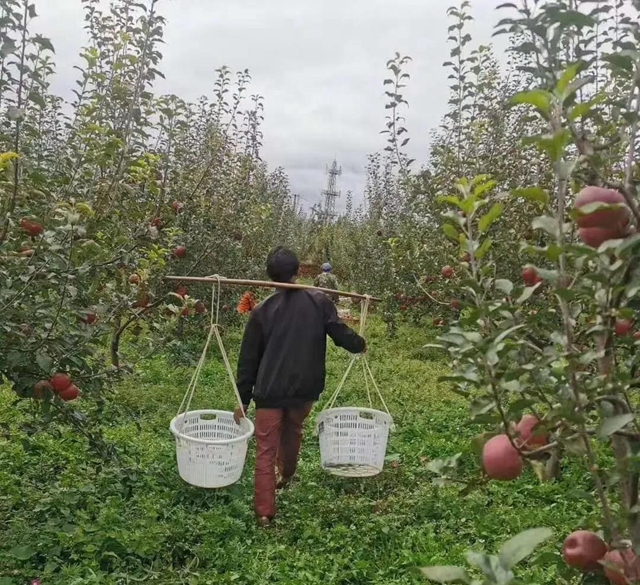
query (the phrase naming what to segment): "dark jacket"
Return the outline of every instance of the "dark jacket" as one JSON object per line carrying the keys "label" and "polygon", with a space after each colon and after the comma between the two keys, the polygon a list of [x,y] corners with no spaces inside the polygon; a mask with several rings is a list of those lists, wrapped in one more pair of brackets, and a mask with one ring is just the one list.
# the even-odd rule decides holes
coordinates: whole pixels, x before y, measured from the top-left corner
{"label": "dark jacket", "polygon": [[353,353],[362,353],[365,349],[365,340],[338,319],[336,307],[325,294],[318,291],[300,290],[288,290],[279,292],[266,299],[252,311],[243,338],[238,366],[238,388],[244,405],[248,405],[253,397],[257,408],[276,408],[297,407],[305,403],[317,400],[324,389],[325,379],[326,336],[331,337],[335,344]]}

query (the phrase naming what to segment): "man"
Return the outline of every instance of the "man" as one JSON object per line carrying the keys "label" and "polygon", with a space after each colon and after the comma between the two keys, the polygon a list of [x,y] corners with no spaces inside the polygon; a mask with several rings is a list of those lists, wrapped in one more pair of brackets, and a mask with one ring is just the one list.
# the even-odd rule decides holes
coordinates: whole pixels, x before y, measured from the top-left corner
{"label": "man", "polygon": [[[238,367],[238,386],[244,409],[236,408],[236,422],[246,413],[252,398],[256,404],[255,433],[257,445],[255,468],[254,507],[260,526],[268,526],[276,515],[276,489],[286,487],[295,473],[302,437],[303,424],[313,405],[324,389],[325,377],[326,336],[331,337],[335,344],[353,353],[365,352],[365,340],[339,320],[335,307],[325,294],[311,290],[288,290],[284,289],[269,297],[252,311],[243,338]],[[294,252],[279,246],[271,252],[267,259],[267,271],[273,282],[294,283],[300,264]],[[280,478],[276,483],[276,465]]]}
{"label": "man", "polygon": [[[334,290],[338,291],[338,283],[336,278],[332,271],[332,266],[328,263],[324,263],[322,266],[322,273],[315,278],[314,285],[316,287]],[[339,301],[339,295],[337,294],[330,294],[329,297],[335,304]]]}

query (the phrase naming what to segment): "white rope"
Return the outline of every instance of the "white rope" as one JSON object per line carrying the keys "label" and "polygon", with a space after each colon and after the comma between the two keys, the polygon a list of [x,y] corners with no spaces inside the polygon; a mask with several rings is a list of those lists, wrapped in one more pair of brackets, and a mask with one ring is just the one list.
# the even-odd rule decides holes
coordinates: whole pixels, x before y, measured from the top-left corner
{"label": "white rope", "polygon": [[210,327],[207,339],[204,348],[177,413],[178,415],[184,410],[185,415],[182,419],[182,426],[188,412],[206,359],[207,353],[213,337],[215,336],[218,344],[219,349],[237,401],[240,407],[243,407],[241,398],[237,387],[233,370],[223,343],[219,328],[219,320],[221,289],[221,282],[218,274],[211,277],[217,279],[217,290],[216,284],[212,285],[211,309],[210,314]]}
{"label": "white rope", "polygon": [[[362,354],[355,354],[351,359],[343,376],[336,389],[323,409],[326,410],[332,408],[343,389],[355,362],[361,358],[366,391],[370,407],[373,408],[373,403],[369,383],[369,378],[386,412],[391,416],[389,410],[370,369],[366,355]],[[365,329],[370,301],[370,297],[367,295],[361,304],[361,313],[359,329],[359,335],[363,337]]]}
{"label": "white rope", "polygon": [[375,389],[382,403],[385,410],[390,417],[391,414],[375,380],[372,373],[367,360],[366,356],[363,356],[363,362]]}
{"label": "white rope", "polygon": [[[186,406],[184,410],[185,415],[188,412],[202,368],[206,359],[206,355],[212,338],[214,334],[214,327],[211,327],[204,349],[193,374],[184,397],[177,412],[177,416],[182,412],[186,401]],[[184,416],[183,418],[183,425],[184,423]]]}
{"label": "white rope", "polygon": [[240,408],[244,411],[244,407],[236,382],[234,372],[225,349],[223,343],[217,323],[215,327],[215,332],[216,336],[219,346],[220,350],[231,384],[233,388],[236,399]]}
{"label": "white rope", "polygon": [[362,359],[360,361],[362,365],[363,375],[368,400],[370,408],[373,408],[373,404],[370,391],[369,384],[367,377],[367,371],[365,365],[365,361],[366,360]]}
{"label": "white rope", "polygon": [[327,409],[332,408],[345,383],[350,372],[357,358],[357,355],[354,355],[351,359],[346,371],[342,379],[334,393],[329,400],[328,405],[324,408]]}

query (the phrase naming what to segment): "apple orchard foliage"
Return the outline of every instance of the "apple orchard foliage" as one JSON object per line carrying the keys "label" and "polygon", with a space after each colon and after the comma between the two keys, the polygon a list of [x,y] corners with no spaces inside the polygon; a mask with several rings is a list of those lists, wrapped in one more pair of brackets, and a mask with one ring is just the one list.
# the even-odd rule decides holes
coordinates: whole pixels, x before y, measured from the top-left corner
{"label": "apple orchard foliage", "polygon": [[[455,372],[446,378],[457,392],[468,399],[473,420],[488,427],[474,445],[481,452],[485,476],[471,482],[475,488],[487,479],[512,480],[519,476],[528,461],[542,480],[554,476],[568,457],[586,465],[598,505],[603,542],[594,533],[570,535],[563,551],[568,565],[587,572],[604,570],[610,583],[640,582],[640,520],[638,516],[638,459],[640,448],[635,400],[639,354],[636,307],[640,290],[638,212],[640,93],[640,30],[638,8],[620,3],[541,3],[534,8],[524,2],[503,5],[509,16],[501,21],[500,30],[514,35],[512,49],[524,58],[517,68],[529,76],[529,85],[511,97],[509,107],[533,119],[536,132],[523,138],[524,143],[535,148],[552,174],[551,179],[505,190],[501,181],[484,174],[458,181],[454,189],[444,188],[439,200],[451,209],[443,213],[443,232],[455,245],[455,257],[466,253],[468,261],[458,263],[449,293],[464,302],[460,317],[439,337],[438,346],[449,353]],[[504,239],[500,223],[509,206],[537,213],[530,226],[538,235],[535,244],[527,234],[520,246],[521,273],[505,271],[499,260],[503,248],[516,254],[516,243]],[[487,584],[513,582],[509,563],[470,556],[467,561],[485,574]],[[472,582],[466,571],[456,567],[427,568],[426,575],[436,582]],[[429,463],[441,484],[454,480],[457,458]],[[603,465],[599,452],[608,451],[614,464]],[[545,306],[531,307],[542,297]]]}
{"label": "apple orchard foliage", "polygon": [[[299,217],[292,210],[287,180],[280,169],[269,173],[259,156],[263,105],[261,95],[249,95],[250,75],[244,70],[234,78],[228,68],[218,69],[212,98],[203,97],[194,105],[173,96],[154,95],[153,82],[160,76],[161,46],[165,22],[159,12],[162,3],[155,0],[145,3],[115,0],[106,11],[97,0],[83,0],[87,41],[78,60],[79,77],[69,104],[49,91],[49,81],[54,71],[55,49],[49,40],[32,32],[38,4],[25,0],[2,0],[0,38],[0,108],[4,122],[0,130],[0,301],[0,375],[21,398],[35,397],[35,384],[59,372],[70,375],[82,398],[100,409],[114,374],[106,364],[121,367],[120,342],[131,330],[151,349],[188,330],[200,331],[210,290],[202,286],[178,292],[162,278],[167,274],[262,276],[265,250],[276,243],[292,243]],[[31,403],[48,420],[58,414],[88,434],[88,418],[72,409],[56,394]],[[236,298],[228,292],[230,305]]]}
{"label": "apple orchard foliage", "polygon": [[[368,158],[366,204],[329,224],[316,216],[305,222],[293,209],[286,177],[280,169],[270,173],[260,158],[262,97],[249,94],[250,74],[219,69],[212,96],[191,104],[174,95],[155,96],[153,82],[161,75],[162,1],[115,0],[105,12],[98,0],[83,0],[88,38],[70,104],[48,90],[56,56],[49,40],[32,32],[37,6],[28,0],[0,0],[0,106],[4,122],[0,130],[0,376],[46,422],[60,416],[109,455],[90,421],[98,420],[121,362],[121,341],[131,333],[151,350],[168,347],[182,333],[198,333],[206,320],[208,290],[183,284],[166,285],[165,274],[261,275],[265,250],[277,243],[291,244],[316,263],[331,259],[354,288],[385,297],[381,312],[392,330],[398,314],[430,318],[442,332],[438,345],[449,353],[453,367],[448,381],[469,403],[473,420],[487,427],[474,446],[484,459],[485,474],[469,482],[469,490],[488,479],[515,479],[530,464],[543,480],[555,475],[569,456],[586,465],[598,503],[590,528],[603,535],[565,535],[566,581],[604,561],[629,560],[625,578],[606,567],[612,583],[635,580],[640,542],[638,507],[638,436],[636,410],[639,323],[634,307],[640,290],[638,216],[640,76],[640,35],[637,2],[571,0],[505,3],[498,31],[510,34],[509,70],[504,74],[488,46],[471,47],[469,1],[449,9],[451,58],[446,64],[452,80],[448,113],[433,137],[430,159],[419,172],[404,151],[409,136],[402,117],[410,58],[397,55],[387,63],[385,150]],[[427,567],[423,573],[435,582],[515,583],[514,568],[552,534],[547,528],[531,529],[506,542],[496,554],[468,553],[474,574],[458,567]],[[455,480],[456,458],[428,463],[441,485]],[[64,398],[71,384],[78,389],[83,408],[78,411]],[[224,306],[235,308],[241,295],[225,293]],[[596,186],[617,194],[605,197],[583,189]],[[603,451],[615,462],[603,465]]]}

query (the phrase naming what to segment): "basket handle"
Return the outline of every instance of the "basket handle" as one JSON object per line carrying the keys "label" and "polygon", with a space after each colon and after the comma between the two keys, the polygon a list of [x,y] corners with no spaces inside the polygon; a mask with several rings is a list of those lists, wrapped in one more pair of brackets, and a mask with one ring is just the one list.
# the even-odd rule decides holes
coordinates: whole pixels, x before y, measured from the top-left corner
{"label": "basket handle", "polygon": [[[177,416],[182,412],[184,406],[184,415],[188,412],[205,362],[209,347],[214,336],[215,336],[223,361],[237,401],[240,407],[243,407],[241,398],[236,383],[232,367],[223,343],[219,328],[220,295],[221,291],[221,282],[218,274],[211,277],[217,279],[217,284],[212,284],[211,316],[210,327],[207,339],[201,355],[179,408],[178,409]],[[184,417],[183,417],[181,427],[184,423]]]}

